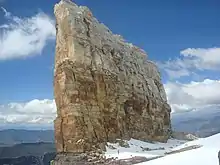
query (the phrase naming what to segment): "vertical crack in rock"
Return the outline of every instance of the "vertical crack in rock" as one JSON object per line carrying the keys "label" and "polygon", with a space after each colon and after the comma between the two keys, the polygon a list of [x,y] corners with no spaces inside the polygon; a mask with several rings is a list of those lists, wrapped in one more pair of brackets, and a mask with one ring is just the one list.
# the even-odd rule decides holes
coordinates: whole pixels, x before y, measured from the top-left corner
{"label": "vertical crack in rock", "polygon": [[86,34],[88,38],[92,37],[90,35],[90,24],[85,17],[84,19],[83,17],[83,21],[87,27],[87,31]]}
{"label": "vertical crack in rock", "polygon": [[61,138],[61,142],[62,150],[65,151],[65,145],[64,141],[63,128],[63,120],[61,117],[60,121],[61,119],[60,126],[60,132],[61,136],[60,134]]}
{"label": "vertical crack in rock", "polygon": [[167,102],[165,90],[161,82],[160,74],[155,64],[148,60],[147,54],[139,48],[129,43],[126,43],[121,36],[113,34],[104,24],[98,22],[87,7],[78,6],[70,1],[66,0],[62,0],[55,6],[54,11],[56,18],[56,48],[54,78],[54,94],[57,107],[57,117],[55,121],[55,135],[57,152],[78,153],[94,150],[94,148],[101,148],[103,151],[102,143],[111,142],[121,138],[133,138],[141,140],[153,140],[166,142],[170,135],[170,107]]}

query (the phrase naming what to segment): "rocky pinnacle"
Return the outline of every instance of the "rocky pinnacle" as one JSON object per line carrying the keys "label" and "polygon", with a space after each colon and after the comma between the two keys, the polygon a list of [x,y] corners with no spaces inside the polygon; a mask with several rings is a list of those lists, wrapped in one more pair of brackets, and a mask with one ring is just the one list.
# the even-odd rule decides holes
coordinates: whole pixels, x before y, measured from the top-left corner
{"label": "rocky pinnacle", "polygon": [[57,32],[54,77],[54,92],[57,109],[57,117],[55,120],[55,142],[58,153],[84,153],[88,151],[99,149],[104,150],[106,142],[113,142],[117,139],[128,139],[132,138],[142,140],[152,140],[166,142],[170,135],[170,107],[167,102],[166,95],[157,66],[153,62],[149,61],[146,53],[141,49],[125,41],[120,35],[113,34],[108,27],[98,21],[87,7],[78,6],[72,2],[67,0],[62,0],[55,6],[54,11],[56,18],[56,28]]}

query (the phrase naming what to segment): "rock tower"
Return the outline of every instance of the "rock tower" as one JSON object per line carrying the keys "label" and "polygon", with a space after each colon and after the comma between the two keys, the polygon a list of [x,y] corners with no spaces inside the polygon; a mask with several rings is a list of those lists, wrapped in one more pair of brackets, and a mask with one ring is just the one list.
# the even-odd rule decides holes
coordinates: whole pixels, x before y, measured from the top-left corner
{"label": "rock tower", "polygon": [[56,31],[57,29],[54,80],[54,92],[57,109],[57,117],[55,120],[55,134],[57,153],[82,153],[98,148],[104,150],[106,141],[113,142],[117,139],[127,139],[131,138],[145,140],[166,141],[170,134],[170,107],[167,102],[165,91],[163,87],[158,69],[154,63],[148,60],[147,54],[139,48],[129,43],[126,43],[122,37],[114,34],[103,24],[98,21],[87,7],[78,6],[72,2],[67,0],[61,0],[55,7],[54,11],[56,18]]}

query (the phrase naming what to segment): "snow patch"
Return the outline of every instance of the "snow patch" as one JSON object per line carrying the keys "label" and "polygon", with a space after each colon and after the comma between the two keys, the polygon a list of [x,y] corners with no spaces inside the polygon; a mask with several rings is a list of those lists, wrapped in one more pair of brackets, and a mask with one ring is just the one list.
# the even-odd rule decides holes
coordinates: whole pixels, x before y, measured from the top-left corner
{"label": "snow patch", "polygon": [[164,156],[166,152],[168,152],[172,151],[173,148],[185,143],[187,141],[173,139],[169,139],[167,143],[153,142],[146,142],[138,140],[132,139],[128,141],[125,140],[125,142],[129,144],[129,148],[122,147],[118,144],[120,143],[108,143],[107,150],[105,153],[105,155],[108,159],[109,158],[113,157],[119,159],[124,159],[131,158],[135,156],[142,156],[147,158],[151,158],[160,156]]}
{"label": "snow patch", "polygon": [[218,134],[205,138],[201,138],[197,140],[188,142],[177,147],[172,150],[177,150],[182,149],[186,147],[193,146],[202,146],[202,147],[195,149],[170,155],[157,159],[148,162],[140,163],[138,164],[141,165],[163,165],[161,164],[170,165],[196,165],[219,165],[218,158],[218,152],[220,149],[220,134]]}
{"label": "snow patch", "polygon": [[[107,158],[113,157],[119,159],[124,159],[131,158],[136,156],[140,156],[148,158],[155,158],[160,156],[164,156],[163,157],[142,163],[137,164],[140,165],[184,165],[219,165],[218,160],[218,152],[220,149],[220,133],[206,138],[200,138],[196,140],[192,141],[186,141],[173,139],[169,139],[167,143],[152,142],[145,142],[138,140],[133,139],[124,142],[129,143],[129,148],[122,147],[117,143],[108,143],[107,151],[104,153]],[[172,152],[176,150],[178,152]],[[188,150],[186,149],[192,147]],[[171,152],[171,154],[166,154]]]}

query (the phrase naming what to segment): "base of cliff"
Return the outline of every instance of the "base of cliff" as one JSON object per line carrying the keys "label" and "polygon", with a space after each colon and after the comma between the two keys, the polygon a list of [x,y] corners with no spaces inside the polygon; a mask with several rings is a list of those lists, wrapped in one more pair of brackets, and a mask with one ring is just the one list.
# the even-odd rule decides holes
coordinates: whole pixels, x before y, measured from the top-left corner
{"label": "base of cliff", "polygon": [[54,160],[51,165],[89,165],[93,164],[98,165],[131,165],[152,160],[161,157],[165,156],[168,153],[172,152],[172,149],[186,142],[185,140],[170,139],[165,143],[158,142],[152,141],[145,142],[143,141],[133,139],[127,140],[122,140],[118,139],[117,142],[113,143],[107,143],[106,150],[105,152],[98,149],[94,151],[83,153],[73,154],[75,153],[59,153]]}
{"label": "base of cliff", "polygon": [[64,153],[60,154],[58,154],[55,159],[51,163],[51,165],[131,165],[144,162],[149,161],[156,158],[151,158],[149,159],[145,157],[139,156],[137,156],[130,158],[123,159],[117,160],[113,158],[107,158],[109,159],[102,157],[102,158],[94,156],[90,158],[85,154],[84,153],[80,154]]}

